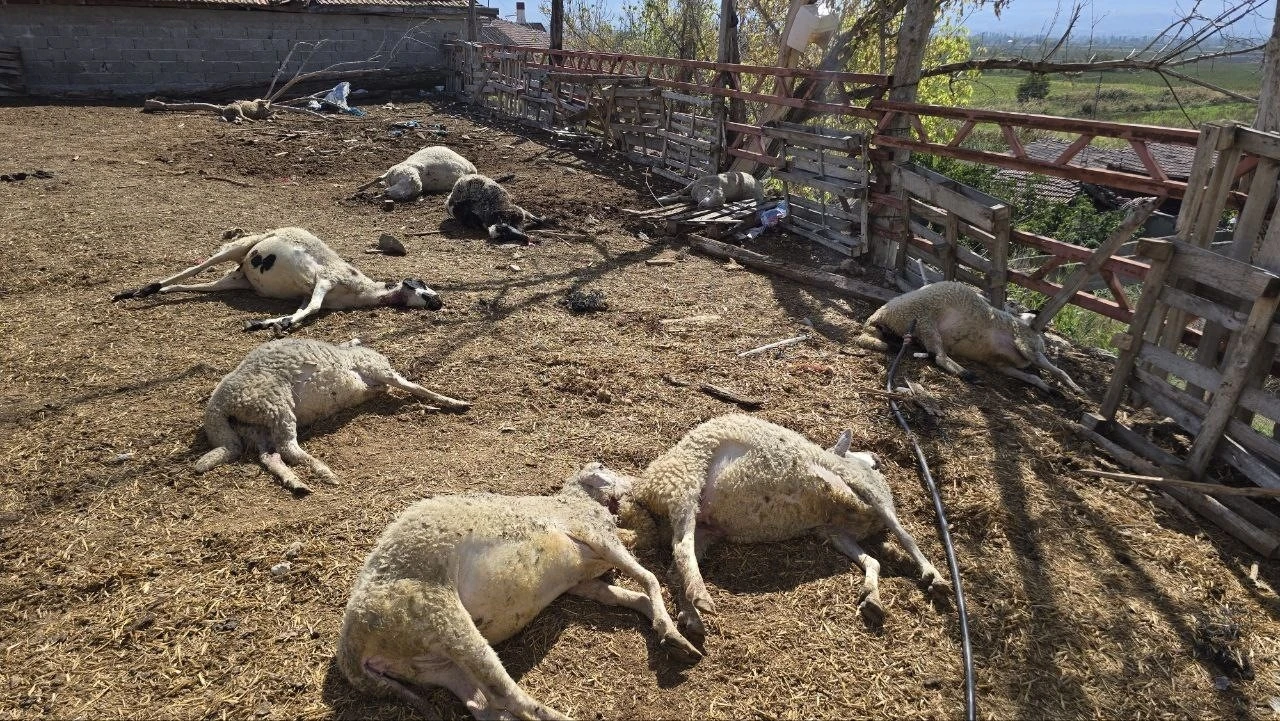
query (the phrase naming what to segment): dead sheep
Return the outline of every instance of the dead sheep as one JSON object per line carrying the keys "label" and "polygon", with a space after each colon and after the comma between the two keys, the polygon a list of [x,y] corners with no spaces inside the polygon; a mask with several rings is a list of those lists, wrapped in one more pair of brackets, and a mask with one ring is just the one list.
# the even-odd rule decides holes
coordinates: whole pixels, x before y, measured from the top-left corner
{"label": "dead sheep", "polygon": [[297,441],[298,428],[362,403],[380,393],[398,388],[447,410],[469,409],[470,403],[444,396],[411,382],[397,372],[386,357],[355,339],[339,345],[313,340],[290,338],[269,341],[251,350],[234,370],[221,379],[212,393],[205,412],[205,432],[213,448],[196,462],[196,470],[202,473],[240,457],[246,444],[257,448],[261,463],[295,494],[311,492],[286,464],[302,463],[325,482],[336,483],[336,476],[325,464],[304,451]]}
{"label": "dead sheep", "polygon": [[921,551],[913,537],[899,522],[890,489],[872,453],[850,453],[851,431],[845,431],[831,449],[824,449],[792,430],[749,415],[733,414],[710,419],[687,432],[674,447],[649,464],[638,479],[633,479],[629,500],[654,517],[670,521],[680,627],[695,638],[705,634],[701,614],[715,609],[698,567],[699,561],[710,545],[720,539],[741,543],[774,542],[811,534],[828,539],[836,549],[853,559],[865,571],[858,607],[870,622],[879,623],[884,615],[878,592],[879,564],[857,542],[886,528],[893,533],[920,569],[922,581],[932,593],[945,591],[948,583]]}
{"label": "dead sheep", "polygon": [[[381,306],[439,309],[444,305],[438,293],[418,279],[406,279],[398,283],[374,281],[344,260],[321,240],[304,228],[286,227],[260,234],[239,237],[224,245],[210,258],[177,274],[142,287],[117,293],[112,301],[150,296],[156,293],[201,292],[248,289],[268,298],[309,298],[308,303],[291,315],[247,322],[245,330],[272,329],[277,332],[286,331],[322,308],[345,309]],[[235,262],[238,266],[215,281],[199,284],[181,285],[177,283],[223,262]]]}
{"label": "dead sheep", "polygon": [[478,172],[474,164],[450,148],[443,146],[430,146],[416,152],[404,161],[393,166],[375,180],[385,184],[385,196],[400,202],[411,200],[425,193],[442,193],[450,191],[460,177]]}
{"label": "dead sheep", "polygon": [[1023,370],[1032,365],[1046,370],[1074,392],[1085,395],[1083,390],[1063,371],[1052,364],[1044,354],[1044,338],[1030,326],[1033,314],[1017,315],[992,307],[976,289],[957,281],[939,281],[894,298],[873,313],[855,342],[862,347],[882,352],[890,348],[875,332],[887,332],[899,337],[905,336],[914,323],[914,336],[935,359],[936,365],[946,371],[969,380],[973,376],[950,356],[975,360],[992,367],[1000,373],[1020,380],[1048,392],[1050,386],[1039,377]]}
{"label": "dead sheep", "polygon": [[763,191],[759,181],[749,173],[733,171],[716,175],[710,175],[694,181],[677,192],[656,199],[661,204],[690,201],[700,208],[718,208],[730,202],[752,198],[758,203],[763,200]]}
{"label": "dead sheep", "polygon": [[492,179],[480,174],[463,175],[456,181],[446,202],[448,215],[468,226],[483,228],[488,232],[490,238],[502,242],[529,242],[529,237],[523,231],[546,222],[544,218],[533,215],[513,202],[507,190]]}
{"label": "dead sheep", "polygon": [[[515,635],[563,592],[634,610],[649,618],[664,647],[693,659],[701,655],[680,633],[663,605],[659,581],[622,546],[611,510],[625,490],[625,478],[594,462],[569,479],[556,496],[457,495],[428,498],[409,507],[383,532],[360,571],[344,615],[337,650],[337,664],[355,687],[369,694],[396,694],[430,716],[440,713],[423,698],[424,686],[444,686],[455,694],[476,718],[566,719],[564,715],[534,700],[509,675],[490,645]],[[623,589],[599,577],[614,568],[639,582],[645,593]]]}

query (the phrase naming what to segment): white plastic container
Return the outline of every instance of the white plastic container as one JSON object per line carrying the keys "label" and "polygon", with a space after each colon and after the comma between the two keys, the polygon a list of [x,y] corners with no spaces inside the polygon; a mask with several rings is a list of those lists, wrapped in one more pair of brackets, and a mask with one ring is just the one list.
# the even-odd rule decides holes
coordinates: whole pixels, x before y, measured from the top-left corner
{"label": "white plastic container", "polygon": [[809,44],[823,41],[839,28],[840,16],[831,5],[825,2],[800,6],[787,38],[787,45],[798,51],[804,51]]}

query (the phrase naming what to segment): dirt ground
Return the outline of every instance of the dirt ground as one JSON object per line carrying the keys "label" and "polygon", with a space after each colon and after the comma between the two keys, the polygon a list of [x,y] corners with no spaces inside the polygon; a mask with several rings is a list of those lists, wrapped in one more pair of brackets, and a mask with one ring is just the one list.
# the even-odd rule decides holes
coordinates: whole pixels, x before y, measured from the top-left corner
{"label": "dirt ground", "polygon": [[[689,253],[667,267],[643,261],[682,248],[620,210],[654,205],[642,175],[605,154],[557,148],[546,135],[461,115],[461,106],[410,104],[336,124],[300,118],[232,126],[201,114],[142,114],[129,107],[0,107],[0,173],[49,169],[54,177],[0,184],[0,610],[0,718],[409,718],[407,705],[355,695],[331,662],[341,613],[357,569],[382,527],[422,496],[458,492],[547,493],[588,459],[636,472],[698,421],[737,409],[697,391],[663,382],[664,373],[723,385],[767,401],[759,414],[828,444],[844,427],[885,461],[901,517],[939,568],[946,562],[907,443],[884,409],[885,359],[849,344],[871,307]],[[1245,548],[1139,487],[1084,478],[1073,470],[1110,465],[1067,429],[1088,406],[985,372],[970,386],[914,359],[901,372],[942,398],[942,419],[912,416],[948,505],[969,604],[981,716],[988,718],[1263,718],[1280,704],[1280,574]],[[785,544],[713,547],[703,566],[719,614],[710,618],[706,658],[692,667],[669,660],[638,614],[577,599],[560,599],[498,652],[531,695],[580,718],[959,718],[964,695],[955,609],[927,601],[905,556],[891,540],[871,549],[884,563],[884,628],[867,628],[855,610],[861,572],[824,542],[802,539]],[[250,459],[196,475],[192,462],[208,448],[201,429],[204,403],[215,382],[266,337],[241,331],[244,322],[298,307],[241,293],[108,303],[111,293],[170,274],[210,254],[228,227],[257,231],[285,225],[307,226],[375,278],[421,277],[446,299],[441,312],[368,310],[324,314],[295,333],[336,342],[358,336],[426,386],[476,402],[466,414],[436,413],[403,396],[385,397],[308,429],[301,442],[344,481],[295,500]],[[516,173],[511,189],[530,210],[560,217],[562,235],[525,249],[500,248],[447,222],[440,196],[385,212],[374,203],[343,200],[361,183],[426,143],[413,135],[391,138],[388,124],[408,117],[447,126],[447,141],[491,176]],[[1060,362],[1098,399],[1108,379],[1106,363],[1073,351]],[[560,302],[572,288],[606,292],[608,312],[574,316]],[[404,239],[409,256],[396,258],[361,253],[385,231]],[[736,352],[811,330],[811,342],[739,360]],[[461,704],[443,690],[431,696],[443,718],[466,716]],[[1255,677],[1235,673],[1216,647],[1251,657]],[[664,577],[670,554],[642,548],[641,561]],[[777,237],[766,244],[795,257],[813,255],[807,245]],[[659,322],[702,313],[722,316],[709,326]],[[302,547],[284,576],[269,571],[295,542]]]}

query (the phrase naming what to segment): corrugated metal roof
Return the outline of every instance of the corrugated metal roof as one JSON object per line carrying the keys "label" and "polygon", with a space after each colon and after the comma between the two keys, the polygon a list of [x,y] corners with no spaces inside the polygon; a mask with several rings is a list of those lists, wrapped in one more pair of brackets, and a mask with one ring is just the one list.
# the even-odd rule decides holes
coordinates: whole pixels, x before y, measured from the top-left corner
{"label": "corrugated metal roof", "polygon": [[542,29],[540,23],[521,24],[499,18],[495,18],[480,27],[480,42],[513,46],[533,46],[541,48],[549,48],[550,40],[550,34]]}

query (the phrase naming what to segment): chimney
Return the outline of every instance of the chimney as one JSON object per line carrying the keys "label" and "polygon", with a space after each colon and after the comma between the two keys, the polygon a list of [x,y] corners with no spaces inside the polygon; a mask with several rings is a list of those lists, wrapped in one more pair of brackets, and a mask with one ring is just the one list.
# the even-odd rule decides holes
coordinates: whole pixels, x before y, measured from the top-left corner
{"label": "chimney", "polygon": [[525,3],[517,1],[516,4],[516,23],[523,25],[526,23],[525,7]]}

